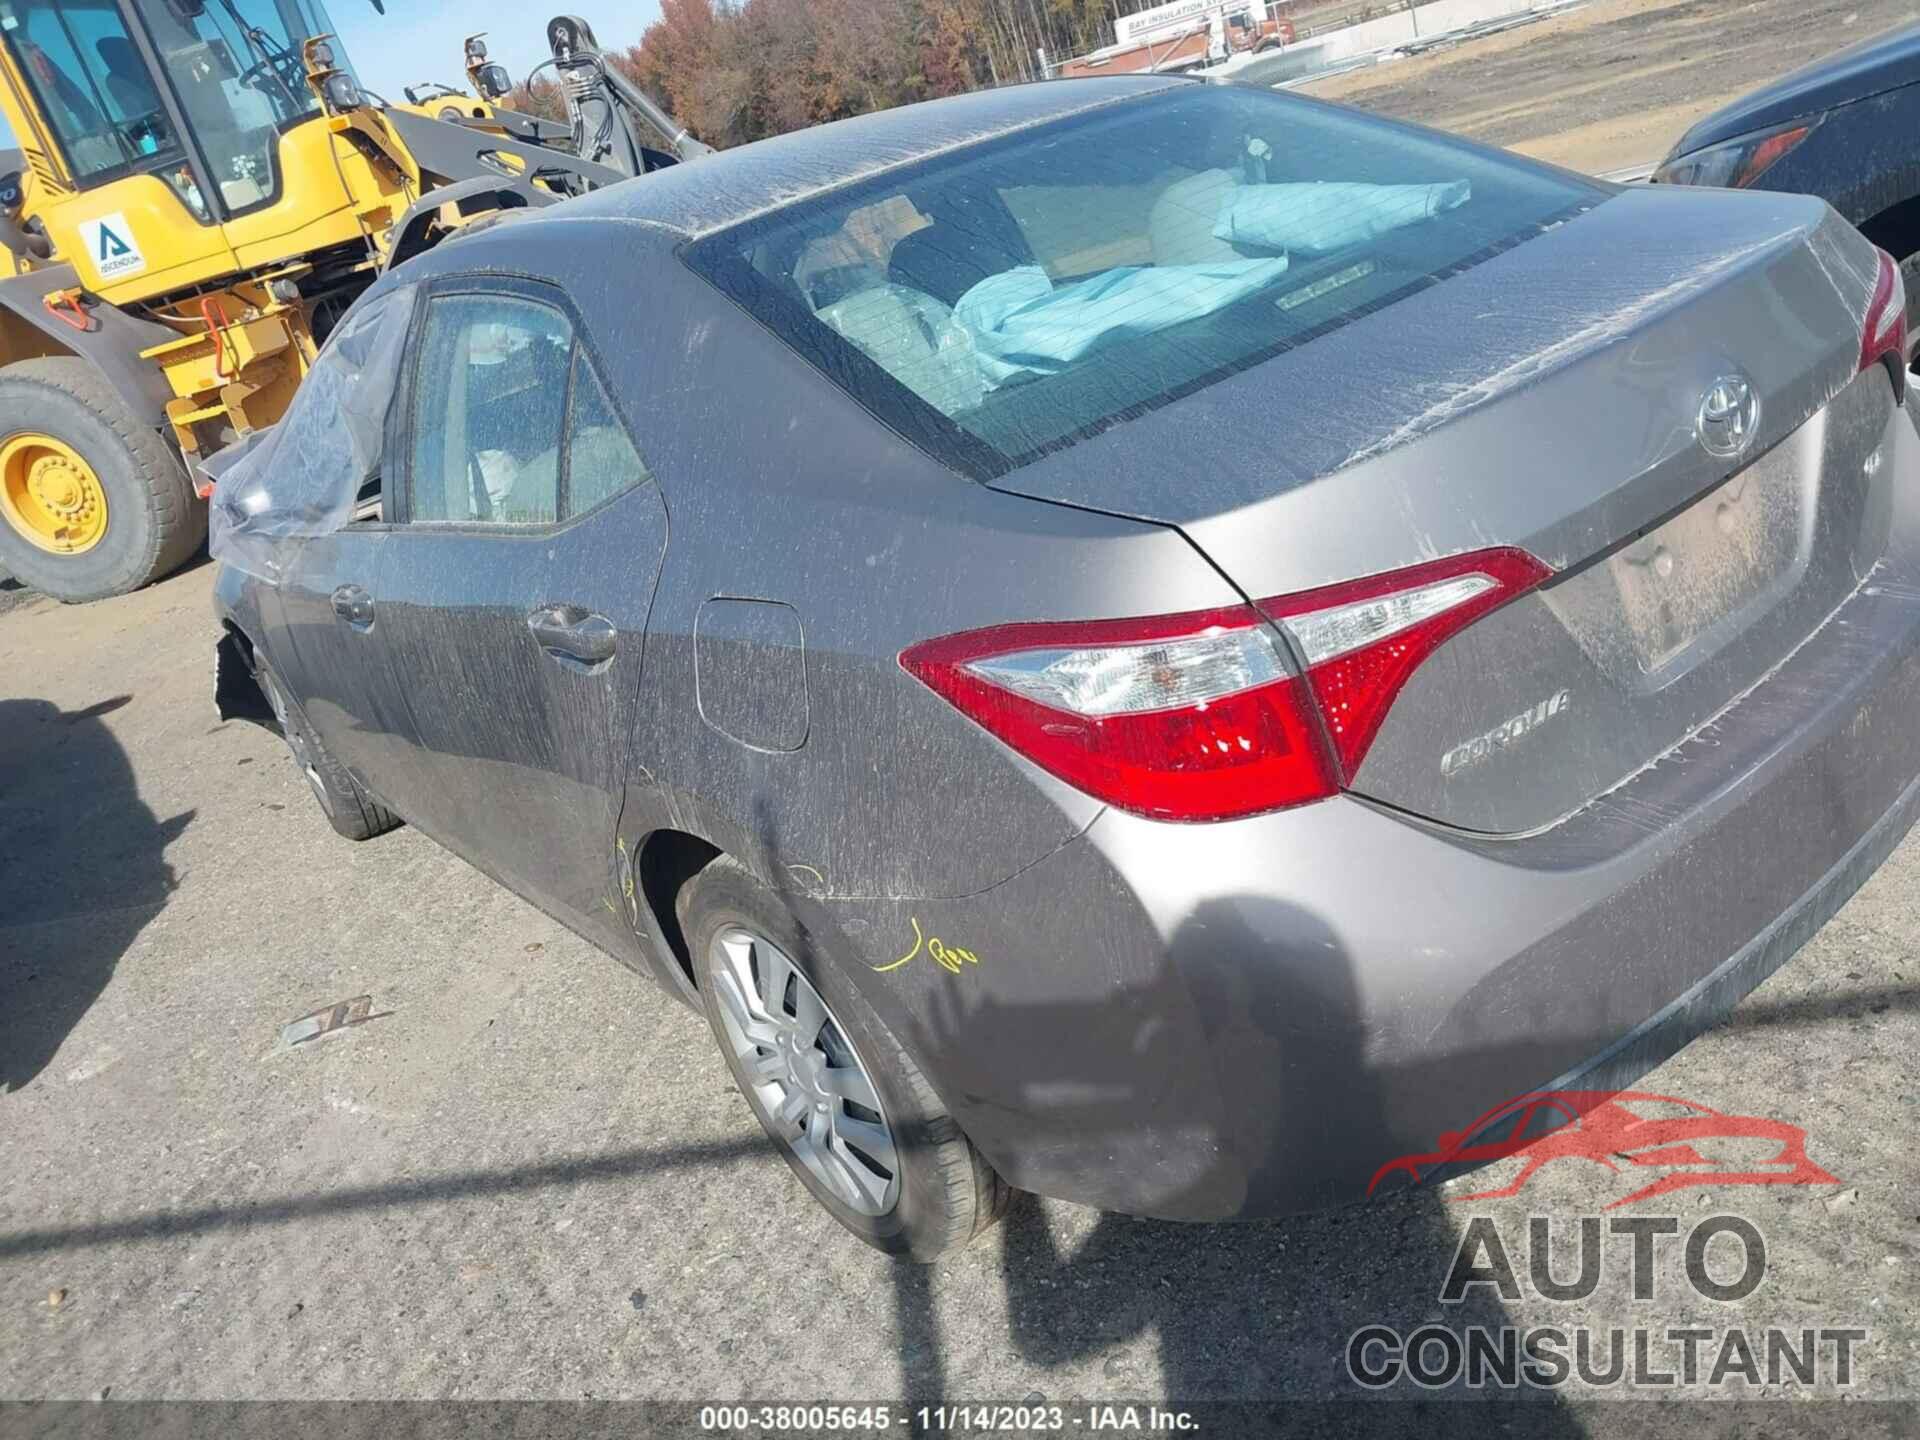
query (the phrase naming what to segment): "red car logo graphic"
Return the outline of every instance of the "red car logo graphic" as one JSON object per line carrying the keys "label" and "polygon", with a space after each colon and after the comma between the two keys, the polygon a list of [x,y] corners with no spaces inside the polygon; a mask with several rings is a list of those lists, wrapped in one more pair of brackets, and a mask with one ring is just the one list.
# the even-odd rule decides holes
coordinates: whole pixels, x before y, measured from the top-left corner
{"label": "red car logo graphic", "polygon": [[[1403,1174],[1415,1185],[1435,1166],[1475,1166],[1523,1155],[1525,1163],[1510,1183],[1474,1193],[1448,1196],[1453,1201],[1470,1201],[1515,1196],[1548,1162],[1569,1157],[1596,1163],[1617,1174],[1633,1174],[1629,1167],[1666,1171],[1650,1183],[1602,1208],[1617,1208],[1689,1187],[1758,1184],[1832,1185],[1840,1182],[1805,1154],[1806,1133],[1797,1126],[1763,1117],[1728,1115],[1677,1097],[1630,1091],[1547,1091],[1530,1093],[1495,1107],[1463,1130],[1442,1133],[1433,1152],[1401,1156],[1380,1167],[1367,1187],[1369,1196],[1391,1175]],[[1755,1164],[1731,1164],[1702,1150],[1727,1148],[1777,1146]]]}

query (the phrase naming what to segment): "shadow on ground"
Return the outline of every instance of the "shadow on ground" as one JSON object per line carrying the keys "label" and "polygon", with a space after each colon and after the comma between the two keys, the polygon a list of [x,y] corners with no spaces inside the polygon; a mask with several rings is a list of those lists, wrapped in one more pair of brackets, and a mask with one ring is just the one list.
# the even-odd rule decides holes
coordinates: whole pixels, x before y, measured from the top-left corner
{"label": "shadow on ground", "polygon": [[191,810],[161,822],[140,799],[128,757],[101,718],[129,702],[123,695],[73,712],[41,699],[0,699],[0,893],[6,907],[0,914],[0,1094],[19,1091],[38,1076],[105,987],[130,943],[166,902],[176,882],[163,852],[193,818]]}
{"label": "shadow on ground", "polygon": [[639,1148],[559,1158],[539,1164],[455,1172],[424,1179],[401,1179],[277,1198],[180,1210],[156,1209],[98,1222],[0,1233],[0,1259],[128,1242],[232,1233],[342,1215],[381,1214],[437,1202],[517,1195],[623,1181],[676,1170],[725,1166],[749,1158],[771,1155],[770,1148],[758,1137],[669,1147]]}
{"label": "shadow on ground", "polygon": [[[1152,1183],[1134,1202],[1158,1214],[1208,1216],[1310,1196],[1317,1207],[1363,1199],[1367,1174],[1384,1156],[1356,1156],[1393,1128],[1396,1077],[1369,1058],[1364,1010],[1349,958],[1319,917],[1254,896],[1235,896],[1198,906],[1167,949],[1186,963],[1146,962],[1119,992],[1037,1003],[953,987],[935,1008],[923,1045],[939,1052],[992,1035],[1001,1055],[1019,1055],[1023,1104],[1047,1144]],[[1086,1230],[1028,1197],[1017,1197],[1002,1225],[999,1269],[1013,1351],[1037,1373],[1046,1402],[1354,1402],[1371,1398],[1347,1373],[1348,1338],[1371,1324],[1409,1332],[1430,1321],[1497,1329],[1512,1322],[1484,1285],[1453,1306],[1438,1301],[1458,1238],[1444,1199],[1425,1189],[1267,1222],[1177,1223],[1101,1213]],[[896,1324],[909,1405],[936,1405],[968,1390],[940,1330],[942,1271],[898,1264],[893,1271]],[[1550,1393],[1528,1391],[1526,1434],[1554,1437],[1586,1433]],[[1089,1048],[1060,1042],[1067,1035],[1095,1036],[1114,1062],[1089,1075]],[[1210,1017],[1206,1044],[1196,1044],[1179,1019],[1191,1011]],[[1248,963],[1280,944],[1288,963]]]}

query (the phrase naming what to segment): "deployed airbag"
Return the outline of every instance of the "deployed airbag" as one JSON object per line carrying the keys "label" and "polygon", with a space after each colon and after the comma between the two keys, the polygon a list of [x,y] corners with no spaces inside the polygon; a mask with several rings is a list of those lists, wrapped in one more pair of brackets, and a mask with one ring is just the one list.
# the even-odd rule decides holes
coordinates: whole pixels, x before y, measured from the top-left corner
{"label": "deployed airbag", "polygon": [[1013,380],[1056,373],[1109,343],[1154,332],[1215,312],[1274,282],[1289,266],[1286,256],[1170,266],[1125,266],[1056,288],[1040,266],[1022,266],[991,276],[971,287],[954,306],[953,317],[972,336],[974,357],[989,389]]}
{"label": "deployed airbag", "polygon": [[1270,250],[1322,254],[1370,241],[1386,233],[1421,222],[1465,204],[1471,197],[1470,181],[1463,179],[1445,183],[1404,185],[1334,182],[1237,185],[1223,199],[1212,235],[1229,243]]}
{"label": "deployed airbag", "polygon": [[817,309],[816,314],[921,398],[948,415],[979,405],[984,383],[973,355],[972,338],[954,319],[953,312],[936,298],[900,284],[882,283]]}

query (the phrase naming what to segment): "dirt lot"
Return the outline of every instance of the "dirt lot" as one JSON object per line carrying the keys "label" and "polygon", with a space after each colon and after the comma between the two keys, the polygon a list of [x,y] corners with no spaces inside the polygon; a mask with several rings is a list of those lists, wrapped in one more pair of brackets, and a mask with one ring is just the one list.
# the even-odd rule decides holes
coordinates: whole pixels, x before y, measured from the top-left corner
{"label": "dirt lot", "polygon": [[[1798,1126],[1830,1183],[1690,1189],[1632,1209],[1687,1229],[1720,1212],[1744,1216],[1766,1239],[1764,1280],[1742,1301],[1713,1301],[1689,1280],[1678,1242],[1657,1252],[1651,1299],[1634,1298],[1630,1243],[1615,1237],[1588,1299],[1551,1301],[1525,1275],[1528,1216],[1553,1220],[1555,1274],[1577,1273],[1577,1223],[1627,1191],[1598,1164],[1557,1163],[1514,1198],[1465,1202],[1424,1192],[1332,1214],[1244,1227],[1178,1227],[1028,1201],[974,1247],[928,1270],[890,1264],[842,1237],[770,1154],[698,1019],[411,830],[356,847],[331,834],[272,736],[215,720],[209,705],[210,566],[128,598],[79,609],[0,589],[0,1397],[892,1399],[1353,1399],[1344,1347],[1361,1325],[1486,1324],[1615,1327],[1859,1327],[1853,1395],[1920,1400],[1920,1215],[1911,1132],[1920,1107],[1920,841],[1909,841],[1833,922],[1723,1026],[1647,1078],[1645,1089]],[[1706,99],[1892,18],[1894,5],[1653,5],[1610,0],[1553,27],[1341,82],[1342,94],[1603,169],[1653,154]],[[1451,1255],[1475,1219],[1492,1220],[1523,1276],[1513,1295],[1481,1285],[1459,1306],[1440,1299]],[[1646,1406],[1569,1409],[1550,1400],[1509,1425],[1511,1434],[1659,1433]],[[1811,1433],[1897,1433],[1914,1415],[1817,1405],[1770,1408]],[[375,1018],[290,1051],[277,1038],[294,1018],[363,994]],[[1783,1375],[1717,1387],[1732,1397],[1838,1394],[1830,1362],[1814,1386]],[[1394,1407],[1409,1429],[1443,1428],[1433,1413]],[[1212,1433],[1269,1433],[1247,1420]]]}
{"label": "dirt lot", "polygon": [[[1920,1102],[1920,843],[1910,841],[1815,941],[1717,1031],[1647,1078],[1647,1089],[1799,1125],[1835,1184],[1695,1190],[1639,1208],[1692,1224],[1721,1210],[1749,1217],[1768,1240],[1766,1283],[1736,1308],[1705,1301],[1687,1285],[1677,1245],[1663,1251],[1654,1305],[1633,1302],[1623,1241],[1607,1249],[1604,1281],[1586,1305],[1479,1297],[1455,1310],[1437,1299],[1459,1233],[1474,1215],[1491,1217],[1520,1256],[1530,1213],[1555,1217],[1558,1273],[1573,1274],[1576,1219],[1629,1192],[1595,1165],[1560,1163],[1513,1200],[1452,1204],[1424,1194],[1291,1222],[1187,1228],[1026,1202],[981,1243],[929,1270],[891,1264],[842,1237],[768,1151],[697,1018],[411,830],[356,846],[329,831],[276,739],[250,725],[218,725],[209,707],[208,565],[135,596],[79,609],[29,597],[0,618],[0,1395],[70,1397],[998,1398],[1347,1398],[1343,1345],[1361,1324],[1416,1325],[1442,1314],[1496,1324],[1863,1325],[1862,1392],[1914,1396],[1920,1371],[1920,1216],[1910,1126]],[[377,1018],[289,1051],[276,1042],[288,1021],[364,993]]]}
{"label": "dirt lot", "polygon": [[1787,70],[1920,15],[1920,7],[1897,0],[1598,0],[1578,10],[1489,38],[1312,83],[1308,92],[1438,126],[1594,174],[1651,164],[1699,117]]}

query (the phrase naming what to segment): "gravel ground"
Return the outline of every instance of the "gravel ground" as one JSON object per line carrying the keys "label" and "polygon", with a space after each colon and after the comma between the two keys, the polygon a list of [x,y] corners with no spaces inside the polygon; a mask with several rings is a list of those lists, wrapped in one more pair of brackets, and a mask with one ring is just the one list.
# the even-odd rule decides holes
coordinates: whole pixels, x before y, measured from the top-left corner
{"label": "gravel ground", "polygon": [[[1525,1277],[1527,1218],[1552,1220],[1556,1276],[1577,1272],[1576,1230],[1626,1185],[1594,1164],[1554,1164],[1511,1200],[1417,1193],[1342,1212],[1241,1227],[1178,1227],[1027,1200],[975,1246],[928,1269],[893,1264],[840,1236],[767,1149],[696,1016],[410,830],[358,847],[332,835],[273,737],[210,712],[209,566],[130,597],[79,609],[0,589],[0,1397],[730,1399],[1352,1399],[1344,1346],[1361,1325],[1452,1325],[1860,1327],[1853,1396],[1920,1400],[1920,1171],[1909,1145],[1920,1096],[1920,849],[1910,840],[1802,953],[1717,1029],[1647,1078],[1645,1089],[1801,1127],[1830,1184],[1686,1190],[1631,1209],[1691,1226],[1717,1213],[1744,1216],[1766,1239],[1764,1282],[1734,1304],[1705,1299],[1687,1280],[1679,1243],[1657,1251],[1652,1299],[1634,1299],[1627,1238],[1613,1237],[1591,1296],[1553,1302]],[[1482,1217],[1514,1248],[1518,1293],[1479,1286],[1458,1306],[1439,1297],[1460,1237]],[[1658,1433],[1651,1410],[1533,1405],[1515,1434]],[[1708,7],[1605,3],[1587,11],[1589,31],[1716,9],[1735,36],[1776,23],[1784,4]],[[361,994],[372,1000],[367,1022],[291,1050],[277,1044],[288,1021]],[[1437,107],[1457,55],[1393,67],[1423,80],[1400,103]],[[1836,1395],[1830,1363],[1818,1383],[1720,1386],[1731,1396]],[[1587,90],[1535,123],[1541,135],[1573,133],[1599,92]],[[1768,1409],[1864,1434],[1863,1412],[1818,1406]],[[1860,4],[1854,34],[1891,7]],[[1873,1411],[1888,1434],[1915,1418]],[[1712,84],[1747,84],[1716,62]],[[1723,1243],[1710,1268],[1738,1270]]]}
{"label": "gravel ground", "polygon": [[1313,82],[1307,92],[1451,130],[1591,173],[1653,165],[1695,120],[1773,77],[1891,27],[1920,17],[1920,7],[1906,0],[1596,0],[1567,14],[1477,41]]}
{"label": "gravel ground", "polygon": [[[1910,1396],[1920,1371],[1920,1210],[1908,1137],[1917,1107],[1920,851],[1909,842],[1800,956],[1714,1032],[1648,1078],[1646,1089],[1797,1124],[1836,1184],[1692,1191],[1641,1209],[1693,1221],[1724,1210],[1750,1218],[1769,1243],[1766,1283],[1734,1308],[1692,1294],[1675,1246],[1663,1251],[1655,1303],[1633,1302],[1620,1240],[1590,1302],[1437,1300],[1453,1249],[1471,1216],[1492,1216],[1519,1255],[1528,1214],[1555,1216],[1563,1253],[1576,1221],[1623,1191],[1596,1166],[1557,1164],[1514,1200],[1462,1203],[1423,1194],[1283,1223],[1188,1228],[1027,1201],[976,1246],[928,1270],[891,1264],[839,1235],[767,1150],[695,1016],[413,832],[356,847],[333,836],[272,736],[215,721],[208,706],[208,567],[130,597],[80,609],[35,599],[0,616],[0,1054],[12,1092],[0,1094],[0,1394],[19,1397],[999,1397],[1343,1397],[1345,1337],[1368,1322],[1411,1327],[1443,1312],[1503,1324],[1864,1325],[1859,1393]],[[376,1018],[290,1051],[276,1045],[282,1025],[362,993]]]}

